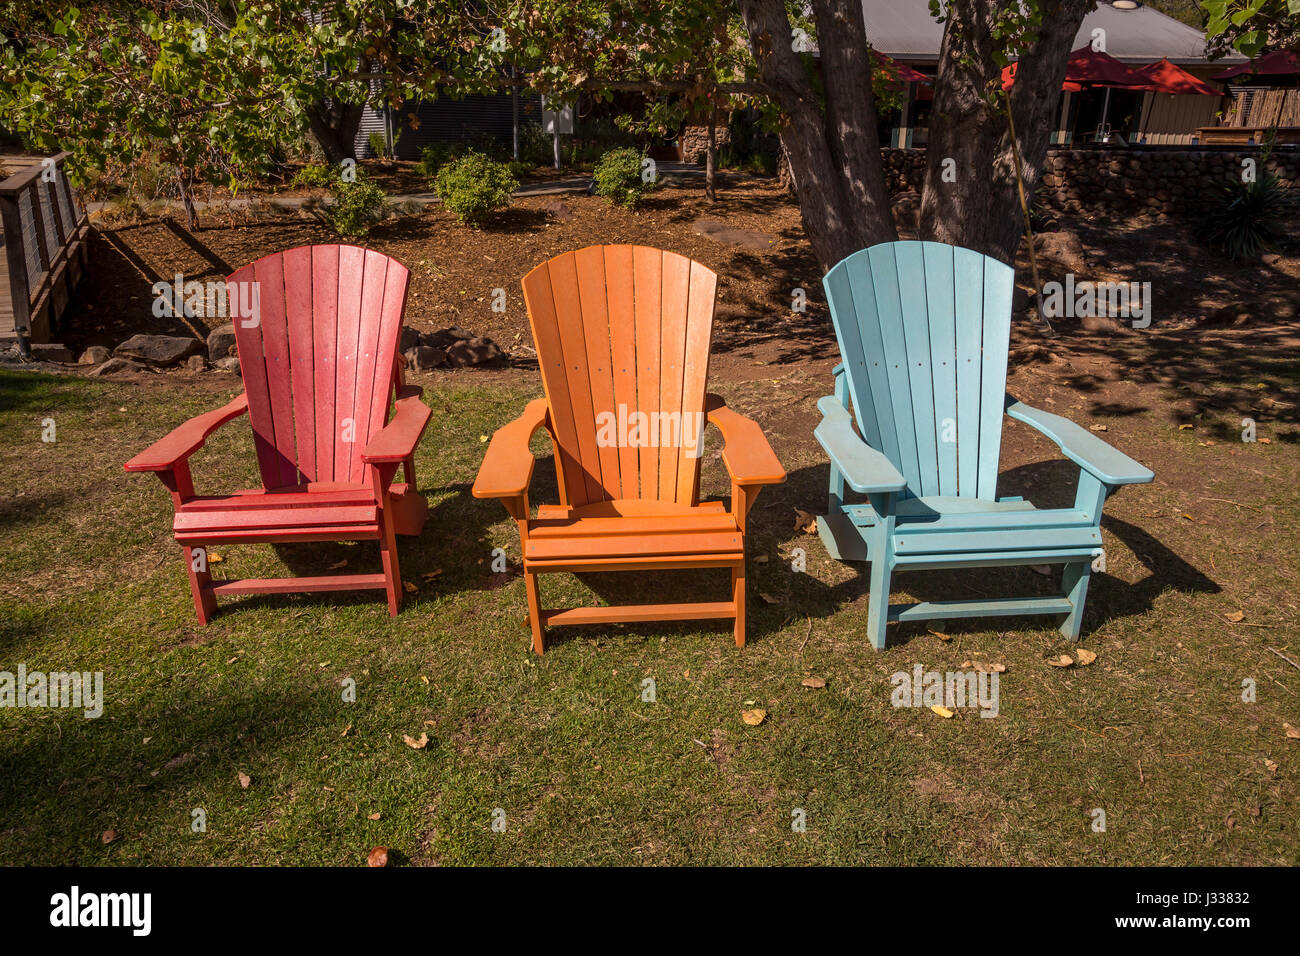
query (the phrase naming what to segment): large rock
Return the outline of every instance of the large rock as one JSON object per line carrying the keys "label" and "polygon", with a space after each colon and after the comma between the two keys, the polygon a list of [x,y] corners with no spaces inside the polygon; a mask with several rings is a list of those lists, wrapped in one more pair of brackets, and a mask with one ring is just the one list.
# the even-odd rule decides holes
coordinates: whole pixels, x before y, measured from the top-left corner
{"label": "large rock", "polygon": [[72,363],[76,357],[67,347],[59,343],[30,343],[30,348],[34,358],[39,361],[62,363]]}
{"label": "large rock", "polygon": [[481,337],[455,343],[446,350],[447,362],[454,367],[469,367],[504,361],[505,352],[494,342],[488,338]]}
{"label": "large rock", "polygon": [[236,339],[234,325],[229,323],[212,330],[209,334],[207,340],[207,356],[209,361],[214,363],[223,358],[236,353]]}
{"label": "large rock", "polygon": [[1077,235],[1066,230],[1040,233],[1036,238],[1036,253],[1042,258],[1052,261],[1077,276],[1087,272],[1086,254]]}
{"label": "large rock", "polygon": [[155,367],[167,367],[175,365],[202,350],[204,345],[199,339],[176,336],[137,334],[119,345],[113,352],[118,357],[139,361]]}
{"label": "large rock", "polygon": [[126,372],[142,372],[148,370],[148,366],[130,359],[119,357],[112,357],[91,372],[90,376],[97,377]]}
{"label": "large rock", "polygon": [[399,352],[405,354],[410,350],[420,345],[421,335],[419,331],[408,326],[402,326],[400,331],[399,344]]}
{"label": "large rock", "polygon": [[734,227],[716,220],[700,219],[692,223],[692,230],[696,233],[722,243],[753,251],[769,251],[775,247],[779,240],[778,236],[756,230]]}
{"label": "large rock", "polygon": [[214,363],[215,367],[220,369],[237,375],[240,374],[240,364],[238,356],[228,356],[218,360]]}
{"label": "large rock", "polygon": [[446,363],[447,355],[446,350],[429,346],[414,346],[403,353],[409,367],[422,371],[438,367]]}
{"label": "large rock", "polygon": [[471,339],[471,333],[457,326],[445,328],[432,333],[424,333],[420,335],[420,345],[446,350],[455,343]]}
{"label": "large rock", "polygon": [[82,354],[79,359],[78,364],[83,365],[99,365],[109,360],[112,356],[111,352],[106,346],[89,346]]}

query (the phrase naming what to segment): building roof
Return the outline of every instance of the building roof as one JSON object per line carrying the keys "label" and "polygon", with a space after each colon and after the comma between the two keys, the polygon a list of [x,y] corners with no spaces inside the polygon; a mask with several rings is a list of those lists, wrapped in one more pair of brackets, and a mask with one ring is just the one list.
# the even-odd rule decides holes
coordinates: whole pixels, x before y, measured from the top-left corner
{"label": "building roof", "polygon": [[[1144,64],[1166,58],[1179,65],[1206,65],[1210,62],[1205,52],[1206,42],[1204,34],[1144,4],[1132,10],[1117,9],[1105,0],[1100,1],[1096,10],[1086,15],[1071,49],[1092,43],[1092,30],[1105,29],[1106,52],[1125,63]],[[918,63],[936,63],[941,44],[944,27],[930,15],[929,0],[862,0],[867,38],[874,48],[896,59]],[[1216,63],[1224,65],[1244,62],[1244,57],[1234,55],[1220,58]]]}

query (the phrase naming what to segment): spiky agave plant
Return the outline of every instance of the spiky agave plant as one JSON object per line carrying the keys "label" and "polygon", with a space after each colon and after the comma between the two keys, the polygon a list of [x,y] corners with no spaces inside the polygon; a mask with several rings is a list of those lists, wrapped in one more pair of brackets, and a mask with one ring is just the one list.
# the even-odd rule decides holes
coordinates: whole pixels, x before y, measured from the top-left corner
{"label": "spiky agave plant", "polygon": [[1297,206],[1295,191],[1283,186],[1274,174],[1262,169],[1253,182],[1243,182],[1235,177],[1223,186],[1209,208],[1199,230],[1202,239],[1234,259],[1254,258],[1268,251],[1275,251],[1285,235],[1285,224]]}

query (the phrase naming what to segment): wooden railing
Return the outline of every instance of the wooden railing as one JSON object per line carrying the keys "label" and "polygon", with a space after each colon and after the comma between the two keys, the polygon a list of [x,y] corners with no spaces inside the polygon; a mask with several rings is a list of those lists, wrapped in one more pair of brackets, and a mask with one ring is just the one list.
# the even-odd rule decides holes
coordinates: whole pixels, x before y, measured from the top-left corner
{"label": "wooden railing", "polygon": [[62,152],[52,157],[39,160],[0,183],[0,219],[3,225],[12,325],[0,319],[0,337],[17,336],[20,349],[26,351],[27,341],[49,342],[57,329],[58,321],[85,267],[89,222],[67,179],[65,164],[70,153]]}

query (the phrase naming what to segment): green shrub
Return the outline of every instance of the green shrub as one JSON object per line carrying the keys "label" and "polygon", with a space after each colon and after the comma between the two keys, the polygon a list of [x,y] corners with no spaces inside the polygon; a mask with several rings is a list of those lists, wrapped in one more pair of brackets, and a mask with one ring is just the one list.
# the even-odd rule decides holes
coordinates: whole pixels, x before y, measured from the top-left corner
{"label": "green shrub", "polygon": [[372,131],[367,138],[367,143],[370,155],[376,158],[388,158],[390,152],[388,148],[387,138],[382,132],[376,131]]}
{"label": "green shrub", "polygon": [[546,133],[540,123],[534,122],[526,122],[521,124],[519,133],[520,155],[520,160],[533,168],[540,165],[550,165],[553,161],[553,137]]}
{"label": "green shrub", "polygon": [[309,163],[296,172],[291,181],[291,186],[310,189],[316,188],[329,189],[339,180],[339,170],[332,166],[322,163]]}
{"label": "green shrub", "polygon": [[477,151],[470,151],[459,158],[445,164],[439,171],[434,182],[434,188],[444,204],[462,223],[480,224],[487,220],[493,212],[510,204],[511,193],[518,187],[518,182],[506,164],[497,162]]}
{"label": "green shrub", "polygon": [[1203,220],[1199,231],[1201,238],[1233,259],[1254,258],[1267,251],[1275,251],[1286,233],[1285,225],[1294,214],[1297,204],[1295,193],[1281,185],[1274,174],[1261,168],[1254,182],[1245,183],[1235,176],[1225,185],[1214,199]]}
{"label": "green shrub", "polygon": [[654,183],[642,180],[642,154],[634,149],[625,148],[612,150],[604,154],[594,168],[594,180],[597,194],[607,197],[613,202],[629,209],[635,208],[654,187]]}
{"label": "green shrub", "polygon": [[358,169],[355,181],[347,182],[337,177],[332,185],[332,192],[335,202],[323,215],[339,236],[354,238],[366,236],[373,225],[387,216],[389,209],[383,189],[367,177],[363,170]]}

